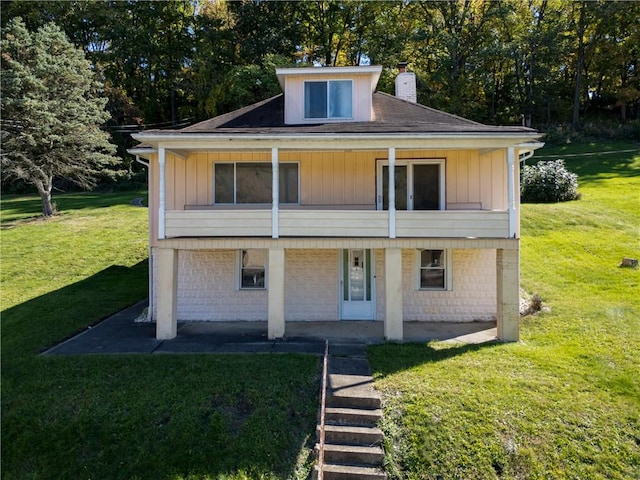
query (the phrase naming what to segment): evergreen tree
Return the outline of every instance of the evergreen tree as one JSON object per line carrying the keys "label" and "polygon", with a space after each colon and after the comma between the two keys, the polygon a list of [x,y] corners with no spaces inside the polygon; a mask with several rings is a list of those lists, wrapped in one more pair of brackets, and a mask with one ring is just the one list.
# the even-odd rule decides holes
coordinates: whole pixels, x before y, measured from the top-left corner
{"label": "evergreen tree", "polygon": [[2,36],[1,85],[2,89],[1,110],[1,132],[2,148],[0,155],[3,175],[8,178],[23,179],[36,187],[41,197],[44,217],[55,214],[50,201],[54,177],[68,179],[85,189],[95,185],[96,176],[118,161],[113,155],[115,148],[109,141],[109,135],[99,128],[110,116],[105,110],[107,99],[102,96],[102,87],[83,52],[72,45],[61,30],[53,24],[45,25],[33,33],[29,32],[19,17],[9,22]]}

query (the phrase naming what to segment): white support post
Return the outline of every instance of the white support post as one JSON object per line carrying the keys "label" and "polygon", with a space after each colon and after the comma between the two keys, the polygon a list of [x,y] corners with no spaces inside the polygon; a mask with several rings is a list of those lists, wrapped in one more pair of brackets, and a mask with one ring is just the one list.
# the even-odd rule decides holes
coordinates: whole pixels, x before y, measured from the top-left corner
{"label": "white support post", "polygon": [[178,250],[170,248],[157,248],[158,276],[156,334],[156,339],[166,340],[175,338],[177,334],[177,293],[178,271]]}
{"label": "white support post", "polygon": [[496,253],[497,295],[497,335],[500,340],[505,341],[514,342],[519,341],[519,249],[498,249]]}
{"label": "white support post", "polygon": [[389,229],[389,238],[396,239],[396,224],[395,183],[395,147],[389,147],[388,152],[389,162],[388,168],[389,184],[388,193],[389,197],[388,199]]}
{"label": "white support post", "polygon": [[158,239],[165,239],[165,221],[166,199],[166,152],[164,147],[158,147],[158,157],[160,170],[159,173],[159,196],[158,219]]}
{"label": "white support post", "polygon": [[274,147],[271,154],[272,160],[272,238],[276,239],[279,238],[279,167],[278,148]]}
{"label": "white support post", "polygon": [[515,151],[513,147],[508,147],[507,152],[507,178],[508,200],[508,211],[509,233],[509,238],[516,238],[516,227],[515,184]]}
{"label": "white support post", "polygon": [[386,341],[403,341],[403,306],[402,283],[402,250],[399,248],[388,248],[384,250],[385,255],[384,258],[385,306],[384,332]]}
{"label": "white support post", "polygon": [[284,248],[270,248],[268,251],[268,339],[273,339],[282,338],[285,333],[285,253]]}

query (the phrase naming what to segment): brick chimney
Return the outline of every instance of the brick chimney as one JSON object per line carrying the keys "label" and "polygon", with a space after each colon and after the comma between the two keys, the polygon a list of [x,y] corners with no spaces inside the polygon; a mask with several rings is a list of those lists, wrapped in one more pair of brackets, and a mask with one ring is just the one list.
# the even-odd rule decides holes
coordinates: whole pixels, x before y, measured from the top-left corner
{"label": "brick chimney", "polygon": [[417,99],[416,78],[414,73],[406,71],[407,62],[400,62],[397,66],[399,73],[395,80],[395,96],[413,103],[417,103]]}

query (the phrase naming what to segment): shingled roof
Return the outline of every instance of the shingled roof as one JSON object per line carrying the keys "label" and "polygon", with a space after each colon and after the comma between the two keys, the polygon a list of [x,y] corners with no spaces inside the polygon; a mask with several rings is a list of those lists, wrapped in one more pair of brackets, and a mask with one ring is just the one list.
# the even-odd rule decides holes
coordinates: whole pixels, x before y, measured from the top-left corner
{"label": "shingled roof", "polygon": [[374,120],[369,122],[331,122],[311,124],[285,125],[284,120],[284,95],[282,94],[254,104],[178,130],[147,130],[145,134],[224,134],[289,134],[356,134],[449,133],[464,134],[535,133],[533,129],[517,126],[492,126],[479,123],[421,105],[409,102],[381,92],[374,92],[373,97]]}

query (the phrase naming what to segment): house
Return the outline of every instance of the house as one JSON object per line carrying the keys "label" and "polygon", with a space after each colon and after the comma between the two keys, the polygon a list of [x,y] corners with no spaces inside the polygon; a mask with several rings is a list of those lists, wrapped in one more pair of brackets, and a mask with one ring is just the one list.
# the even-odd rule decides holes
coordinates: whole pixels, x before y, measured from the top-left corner
{"label": "house", "polygon": [[288,322],[370,320],[383,322],[386,339],[402,341],[404,321],[454,322],[496,320],[500,340],[518,340],[519,304],[519,160],[540,147],[538,132],[525,127],[485,125],[415,103],[415,75],[402,69],[396,80],[396,97],[376,91],[381,66],[285,68],[276,70],[283,94],[179,130],[147,130],[133,135],[142,144],[129,151],[149,162],[150,313],[160,340],[176,337],[178,321],[267,321],[268,338],[284,337]]}

